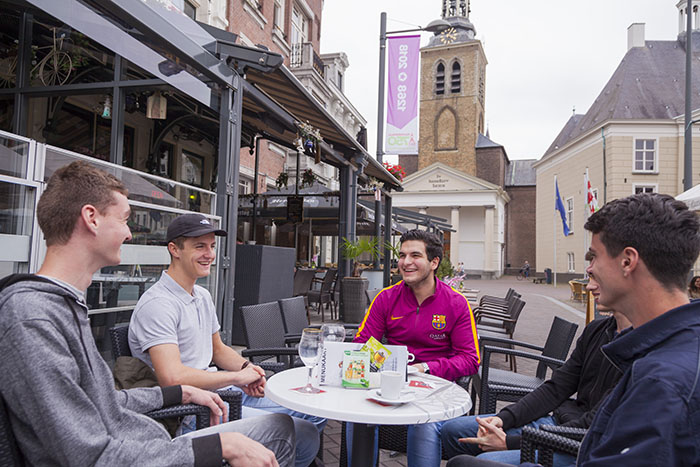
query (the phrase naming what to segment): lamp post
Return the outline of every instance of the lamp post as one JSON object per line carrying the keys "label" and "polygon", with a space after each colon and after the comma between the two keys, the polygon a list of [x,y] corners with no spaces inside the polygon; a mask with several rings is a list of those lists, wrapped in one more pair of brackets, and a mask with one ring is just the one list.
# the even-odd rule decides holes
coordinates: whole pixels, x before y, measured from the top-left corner
{"label": "lamp post", "polygon": [[[419,26],[418,28],[387,32],[386,30],[387,16],[386,12],[381,12],[380,18],[379,74],[378,91],[377,147],[376,156],[377,161],[381,164],[383,162],[384,148],[384,111],[386,71],[385,67],[386,55],[386,40],[388,34],[393,34],[424,31],[438,33],[448,29],[452,25],[443,19],[438,19],[431,22],[424,28]],[[375,199],[375,237],[378,241],[382,238],[381,233],[380,215],[381,211],[381,193]],[[384,250],[385,267],[384,278],[384,287],[388,286],[390,278],[390,258],[388,249],[385,245]],[[391,211],[389,207],[385,214],[384,228],[390,232],[392,227]],[[375,260],[375,269],[379,269],[380,261],[378,257]],[[385,236],[385,242],[388,242],[387,238],[390,238],[390,234]]]}
{"label": "lamp post", "polygon": [[382,12],[380,16],[380,35],[379,58],[378,106],[377,137],[377,147],[376,158],[379,163],[383,163],[384,147],[383,143],[384,123],[384,112],[385,88],[386,72],[385,68],[386,54],[386,43],[387,35],[393,34],[424,31],[440,33],[452,26],[443,19],[438,19],[431,22],[424,28],[420,27],[412,29],[402,30],[387,32],[386,29],[387,16],[386,12]]}
{"label": "lamp post", "polygon": [[683,177],[684,187],[684,191],[693,187],[692,174],[692,125],[698,121],[692,119],[692,80],[691,75],[692,65],[692,32],[693,28],[692,23],[692,0],[687,0],[686,11],[686,43],[685,47],[686,61],[685,105],[685,120],[686,124],[684,136],[684,173]]}

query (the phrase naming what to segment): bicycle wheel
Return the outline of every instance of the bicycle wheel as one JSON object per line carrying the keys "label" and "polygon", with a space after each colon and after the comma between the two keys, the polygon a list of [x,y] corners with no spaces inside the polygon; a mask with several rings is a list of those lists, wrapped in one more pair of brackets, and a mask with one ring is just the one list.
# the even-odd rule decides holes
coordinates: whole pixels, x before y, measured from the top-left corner
{"label": "bicycle wheel", "polygon": [[10,88],[15,86],[16,78],[16,74],[17,56],[0,59],[0,88]]}
{"label": "bicycle wheel", "polygon": [[43,84],[47,86],[64,84],[68,79],[72,71],[72,60],[69,54],[65,52],[57,52],[51,53],[42,61],[39,70],[39,77]]}
{"label": "bicycle wheel", "polygon": [[518,275],[516,277],[518,281],[522,281],[524,276],[523,275],[522,273],[518,273]]}

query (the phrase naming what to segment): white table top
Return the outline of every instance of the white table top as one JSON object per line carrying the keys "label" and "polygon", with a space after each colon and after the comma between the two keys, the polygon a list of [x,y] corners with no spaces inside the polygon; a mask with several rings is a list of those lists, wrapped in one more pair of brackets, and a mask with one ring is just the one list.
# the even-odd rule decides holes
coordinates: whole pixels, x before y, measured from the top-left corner
{"label": "white table top", "polygon": [[471,410],[472,402],[468,392],[456,384],[435,376],[418,374],[409,376],[409,381],[416,379],[430,384],[433,389],[424,389],[406,386],[407,389],[416,391],[415,401],[400,405],[383,406],[368,399],[370,391],[362,389],[346,389],[341,387],[321,386],[325,393],[313,394],[304,394],[290,389],[306,385],[308,370],[302,367],[288,370],[275,374],[268,380],[265,393],[269,399],[287,408],[311,415],[348,422],[388,425],[399,425],[435,422],[458,417]]}

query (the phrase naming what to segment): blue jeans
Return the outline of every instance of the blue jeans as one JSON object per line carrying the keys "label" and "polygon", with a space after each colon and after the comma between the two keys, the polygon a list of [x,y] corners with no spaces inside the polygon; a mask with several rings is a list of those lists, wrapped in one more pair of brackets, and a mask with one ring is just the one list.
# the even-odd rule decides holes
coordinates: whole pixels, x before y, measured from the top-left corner
{"label": "blue jeans", "polygon": [[[296,467],[308,467],[317,455],[320,444],[321,433],[326,424],[326,419],[294,411],[283,407],[265,397],[258,398],[242,393],[242,419],[274,413],[291,415],[296,435]],[[194,416],[185,417],[177,434],[183,434],[196,430]],[[225,388],[242,392],[240,388],[233,386]]]}
{"label": "blue jeans", "polygon": [[[479,426],[474,416],[457,417],[446,422],[442,425],[441,436],[447,454],[449,458],[462,454],[467,454],[484,459],[512,465],[520,465],[520,450],[512,450],[483,452],[477,445],[461,443],[457,439],[467,437],[476,437]],[[575,463],[575,457],[555,452],[554,459],[554,467],[560,467],[569,466]],[[552,416],[545,416],[525,425],[536,428],[542,425],[558,425]],[[506,430],[507,435],[517,435],[521,433],[522,427]],[[496,415],[479,415],[479,419]]]}
{"label": "blue jeans", "polygon": [[[412,425],[408,425],[407,444],[407,453],[408,467],[439,467],[441,459],[441,445],[440,430],[445,421],[432,423]],[[346,429],[346,439],[347,443],[346,447],[348,455],[348,466],[352,465],[351,461],[353,433],[353,423],[348,423]],[[376,466],[378,457],[378,427],[375,427],[375,441],[373,451]]]}

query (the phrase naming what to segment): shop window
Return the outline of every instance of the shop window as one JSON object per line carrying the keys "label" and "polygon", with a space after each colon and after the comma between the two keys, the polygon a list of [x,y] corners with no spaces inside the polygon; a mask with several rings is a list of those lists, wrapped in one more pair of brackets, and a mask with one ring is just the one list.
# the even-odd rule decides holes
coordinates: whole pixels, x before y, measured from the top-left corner
{"label": "shop window", "polygon": [[[67,102],[61,98],[49,98],[31,99],[33,105],[46,109],[49,115],[48,121],[42,132],[47,144],[70,150],[106,161],[110,160],[111,119],[104,118],[105,96],[97,96],[90,100],[93,104],[93,108],[89,110]],[[130,167],[134,165],[133,153],[134,137],[134,128],[125,125],[124,130],[123,157],[123,165]]]}

